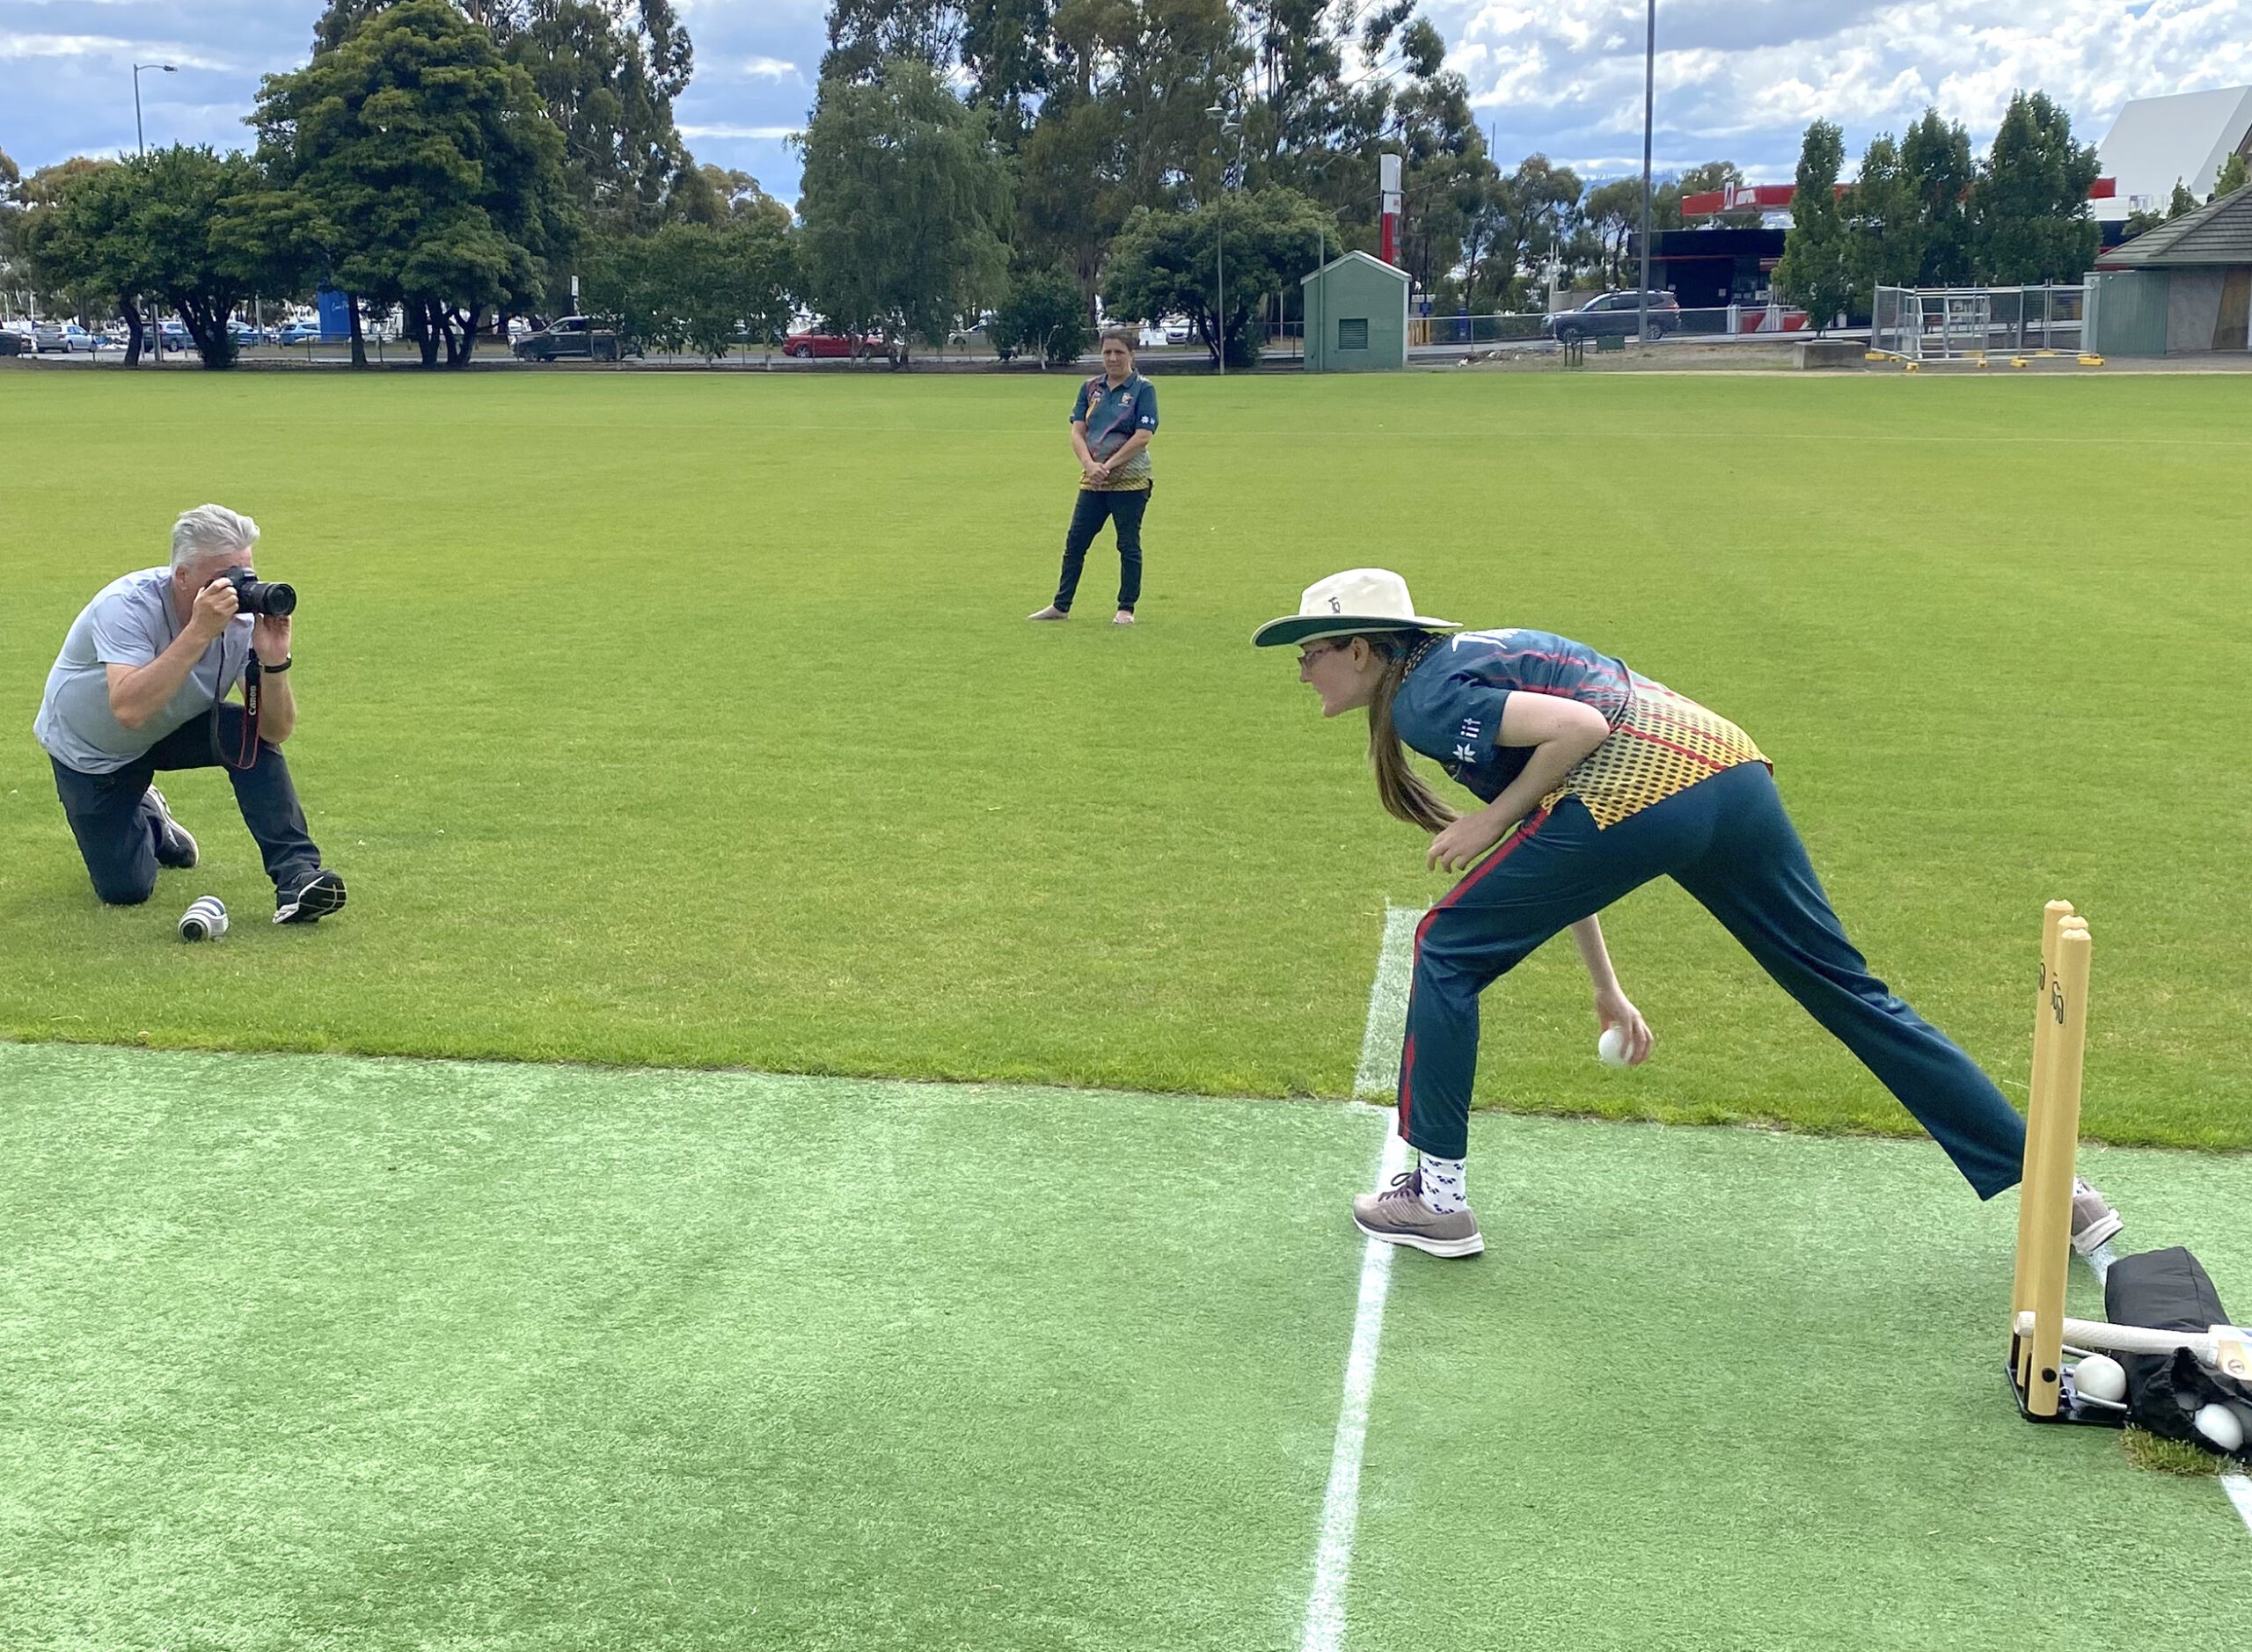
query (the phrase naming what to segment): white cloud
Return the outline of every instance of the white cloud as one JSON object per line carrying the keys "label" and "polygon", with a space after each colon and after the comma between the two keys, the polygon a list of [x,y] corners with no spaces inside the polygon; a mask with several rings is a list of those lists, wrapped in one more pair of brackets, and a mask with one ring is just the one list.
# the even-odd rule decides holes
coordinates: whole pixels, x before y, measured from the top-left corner
{"label": "white cloud", "polygon": [[796,63],[766,55],[753,55],[739,62],[738,72],[747,78],[779,80],[801,78]]}
{"label": "white cloud", "polygon": [[[2252,12],[2243,0],[1682,0],[1658,7],[1657,112],[1661,166],[1729,156],[1760,176],[1788,177],[1805,124],[1824,117],[1846,127],[1850,160],[1877,130],[1899,130],[1932,104],[1986,143],[2014,89],[2043,90],[2068,111],[2081,142],[2098,141],[2125,99],[2252,82]],[[1581,165],[1640,151],[1643,0],[1429,0],[1434,20],[1455,45],[1449,62],[1466,77],[1479,115],[1492,125],[1503,165],[1536,149]]]}
{"label": "white cloud", "polygon": [[757,126],[682,124],[677,128],[683,136],[693,139],[739,139],[776,141],[793,135],[801,128],[791,126]]}
{"label": "white cloud", "polygon": [[198,55],[194,49],[173,43],[152,43],[101,35],[44,33],[0,33],[0,60],[95,57],[122,58],[172,63],[179,69],[224,69],[231,66]]}

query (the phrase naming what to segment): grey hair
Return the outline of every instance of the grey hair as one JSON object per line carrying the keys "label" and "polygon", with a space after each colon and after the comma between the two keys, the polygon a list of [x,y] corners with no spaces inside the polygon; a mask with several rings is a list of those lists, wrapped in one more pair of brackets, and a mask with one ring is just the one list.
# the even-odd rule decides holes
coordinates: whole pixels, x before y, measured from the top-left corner
{"label": "grey hair", "polygon": [[217,504],[206,503],[182,514],[172,529],[171,566],[177,570],[220,555],[236,556],[252,550],[260,535],[253,519]]}

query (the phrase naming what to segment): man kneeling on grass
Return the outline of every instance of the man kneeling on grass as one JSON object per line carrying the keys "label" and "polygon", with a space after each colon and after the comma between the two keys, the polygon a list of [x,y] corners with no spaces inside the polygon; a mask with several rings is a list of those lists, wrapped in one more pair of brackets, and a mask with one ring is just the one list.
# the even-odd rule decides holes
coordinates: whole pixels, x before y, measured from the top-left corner
{"label": "man kneeling on grass", "polygon": [[[152,780],[157,771],[223,765],[278,895],[274,923],[311,923],[345,905],[345,884],[335,872],[323,869],[281,750],[298,717],[290,680],[292,619],[286,614],[244,612],[232,572],[254,573],[255,522],[209,503],[182,515],[172,530],[171,564],[124,575],[99,593],[73,623],[49,677],[33,732],[53,762],[58,793],[99,898],[110,904],[140,904],[153,895],[159,867],[194,867],[200,853],[194,838],[175,821]],[[256,709],[226,699],[249,676],[258,683]]]}

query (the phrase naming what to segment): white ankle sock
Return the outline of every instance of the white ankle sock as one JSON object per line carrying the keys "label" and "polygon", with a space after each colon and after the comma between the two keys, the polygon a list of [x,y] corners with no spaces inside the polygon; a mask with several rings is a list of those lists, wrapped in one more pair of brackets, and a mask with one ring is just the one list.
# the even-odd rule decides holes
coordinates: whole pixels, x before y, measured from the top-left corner
{"label": "white ankle sock", "polygon": [[1419,1156],[1420,1189],[1422,1200],[1433,1211],[1443,1214],[1467,1210],[1466,1161],[1460,1159],[1441,1159],[1426,1153]]}

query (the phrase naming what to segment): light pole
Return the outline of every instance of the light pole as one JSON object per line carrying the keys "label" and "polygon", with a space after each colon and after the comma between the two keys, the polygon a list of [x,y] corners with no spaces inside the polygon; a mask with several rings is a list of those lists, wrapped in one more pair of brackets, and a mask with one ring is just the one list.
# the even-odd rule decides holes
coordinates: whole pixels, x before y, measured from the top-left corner
{"label": "light pole", "polygon": [[1218,210],[1228,187],[1225,147],[1227,137],[1240,135],[1240,122],[1231,118],[1224,104],[1207,106],[1206,113],[1218,117],[1223,141],[1223,168],[1219,184],[1219,197],[1215,201],[1216,273],[1217,296],[1215,323],[1215,342],[1220,377],[1225,376],[1225,354],[1224,218]]}
{"label": "light pole", "polygon": [[1645,348],[1649,343],[1649,299],[1650,252],[1652,169],[1652,139],[1654,108],[1655,0],[1647,0],[1645,115],[1645,130],[1641,219],[1637,338]]}
{"label": "light pole", "polygon": [[177,73],[176,66],[168,63],[157,64],[136,64],[133,66],[133,74],[136,124],[136,149],[138,153],[145,155],[145,139],[143,127],[142,103],[139,87],[139,75],[145,69],[159,69],[166,73]]}

